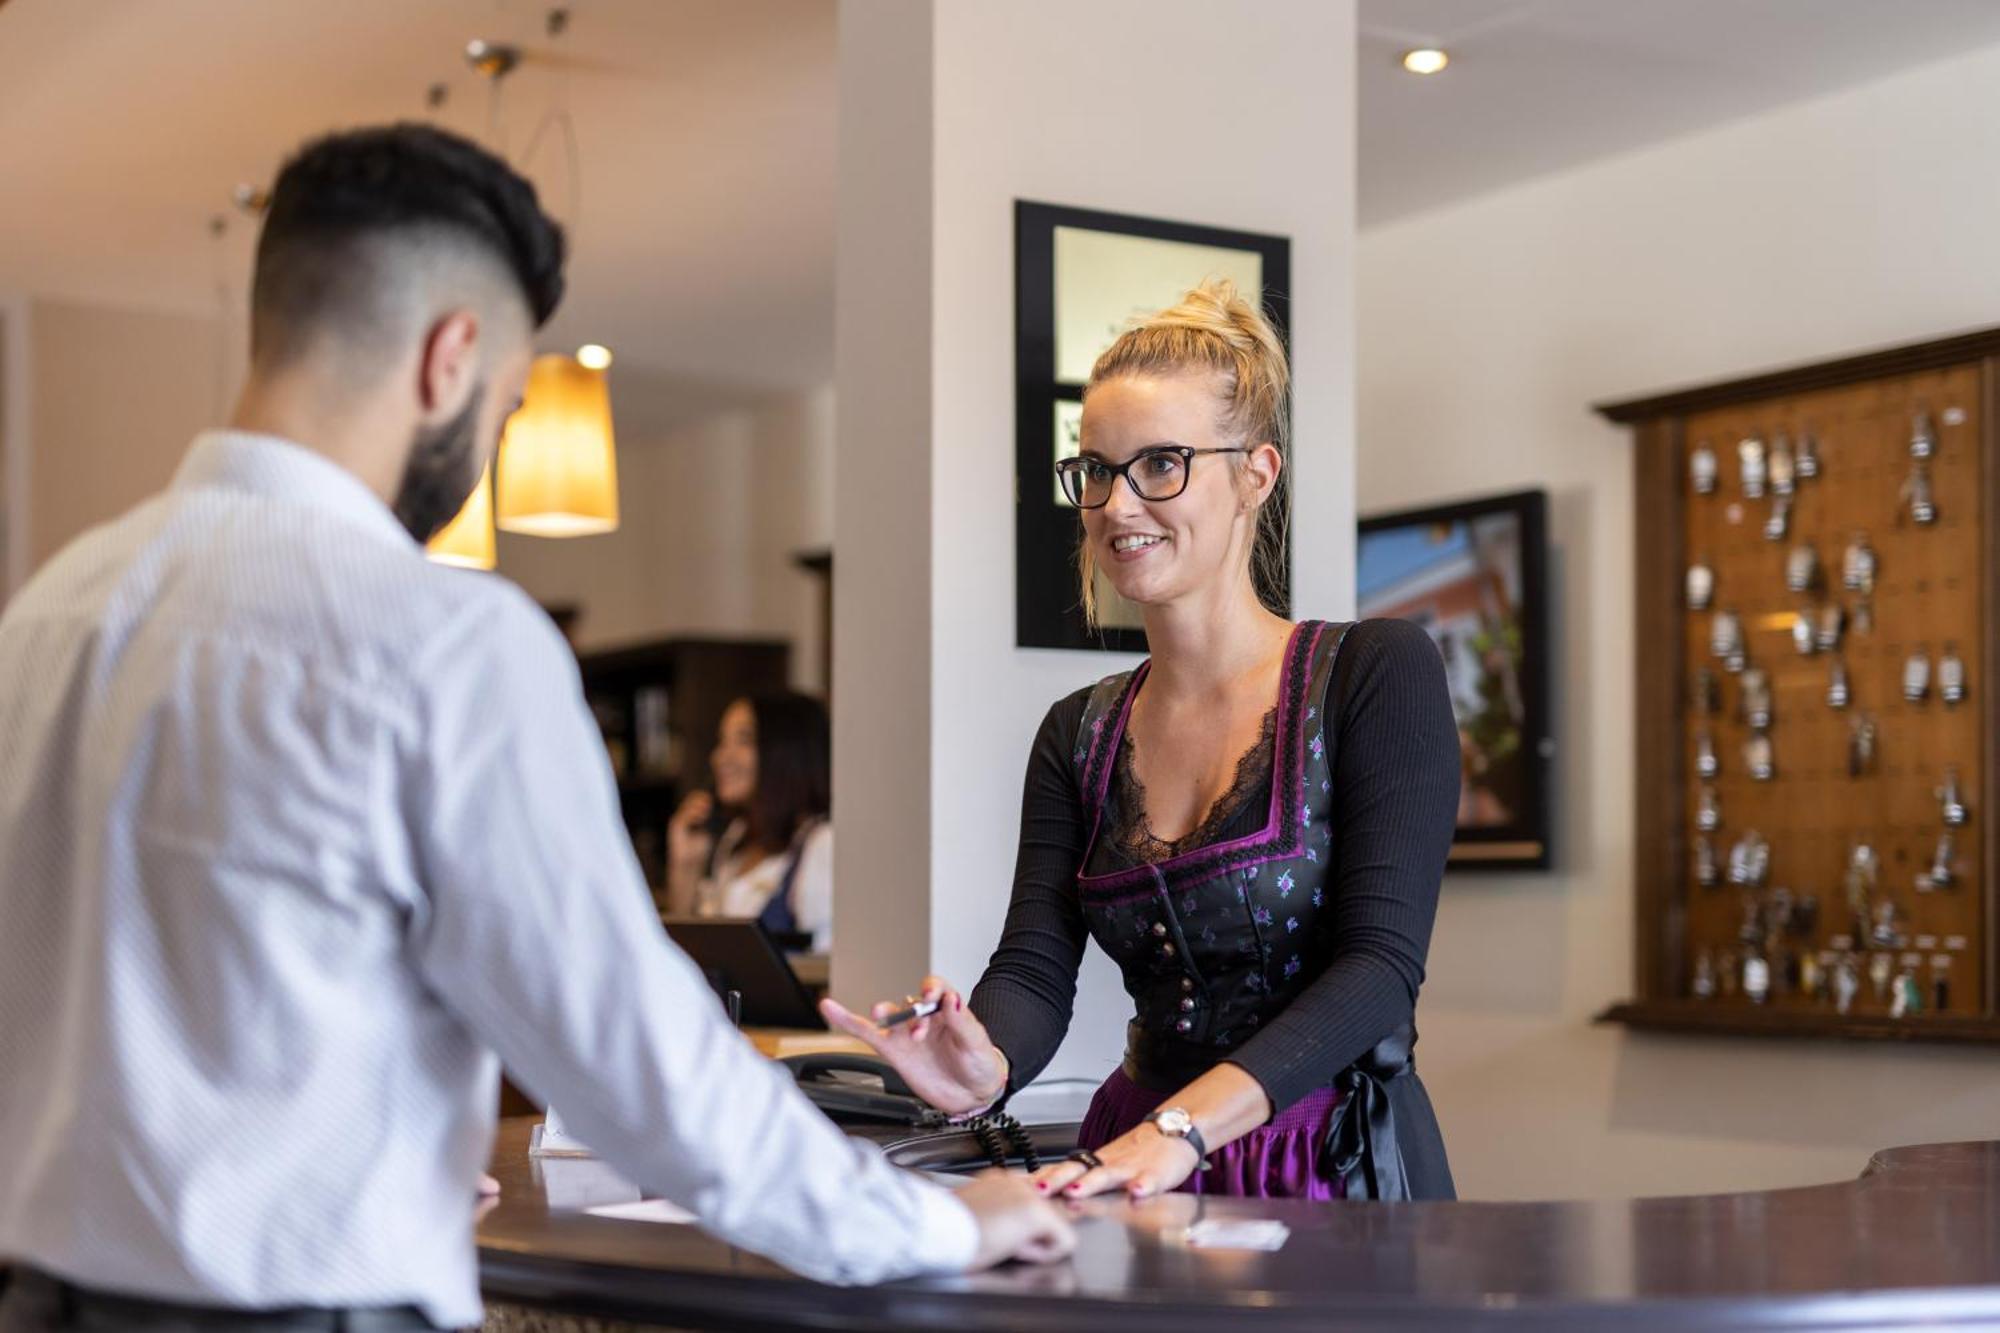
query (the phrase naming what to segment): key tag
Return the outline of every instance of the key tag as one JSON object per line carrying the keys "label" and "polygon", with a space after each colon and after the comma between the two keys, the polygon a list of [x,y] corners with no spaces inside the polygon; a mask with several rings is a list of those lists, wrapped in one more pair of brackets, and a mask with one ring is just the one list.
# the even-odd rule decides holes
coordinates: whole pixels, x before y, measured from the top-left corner
{"label": "key tag", "polygon": [[1809,656],[1817,651],[1817,637],[1813,620],[1809,614],[1802,612],[1793,617],[1792,636],[1796,652],[1801,656]]}
{"label": "key tag", "polygon": [[1767,960],[1759,953],[1752,952],[1745,955],[1743,967],[1743,993],[1754,1003],[1763,1005],[1770,996],[1770,969]]}
{"label": "key tag", "polygon": [[1847,671],[1843,660],[1836,657],[1831,664],[1827,698],[1828,705],[1835,710],[1845,710],[1849,705],[1851,696]]}
{"label": "key tag", "polygon": [[1958,771],[1955,766],[1948,766],[1943,786],[1938,791],[1942,819],[1947,828],[1961,827],[1969,823],[1969,813],[1960,784]]}
{"label": "key tag", "polygon": [[1704,832],[1713,832],[1719,828],[1721,823],[1721,813],[1719,799],[1714,786],[1704,785],[1701,789],[1697,802],[1696,821],[1697,828]]}
{"label": "key tag", "polygon": [[1720,875],[1718,860],[1712,839],[1705,835],[1697,835],[1695,850],[1695,872],[1697,884],[1704,888],[1713,888],[1719,883]]}
{"label": "key tag", "polygon": [[1967,693],[1967,672],[1963,659],[1958,655],[1954,646],[1947,644],[1945,654],[1938,666],[1938,684],[1940,696],[1946,705],[1954,706],[1964,701]]}
{"label": "key tag", "polygon": [[1704,727],[1697,734],[1695,766],[1697,775],[1704,779],[1714,779],[1719,773],[1719,761],[1711,733]]}
{"label": "key tag", "polygon": [[1686,576],[1686,595],[1689,608],[1696,611],[1705,611],[1710,609],[1715,588],[1715,574],[1707,564],[1698,563],[1689,567]]}
{"label": "key tag", "polygon": [[1846,631],[1847,619],[1845,608],[1836,602],[1821,607],[1815,632],[1816,647],[1822,652],[1834,652],[1840,648]]}
{"label": "key tag", "polygon": [[1837,1013],[1844,1015],[1849,1012],[1859,989],[1859,980],[1854,962],[1851,958],[1842,958],[1834,967],[1832,989]]}
{"label": "key tag", "polygon": [[1861,713],[1854,718],[1850,731],[1849,776],[1857,779],[1873,771],[1876,749],[1876,726],[1871,716]]}
{"label": "key tag", "polygon": [[1717,455],[1706,442],[1702,442],[1690,453],[1689,460],[1690,483],[1695,493],[1703,496],[1716,492],[1719,470]]}
{"label": "key tag", "polygon": [[1748,437],[1741,440],[1738,445],[1739,475],[1742,494],[1747,499],[1761,499],[1765,495],[1768,475],[1766,450],[1763,440],[1755,437]]}
{"label": "key tag", "polygon": [[1818,584],[1819,562],[1816,549],[1811,544],[1801,543],[1793,547],[1788,554],[1786,566],[1786,585],[1789,591],[1795,594],[1807,594]]}
{"label": "key tag", "polygon": [[1956,853],[1952,830],[1946,829],[1940,834],[1928,872],[1918,878],[1920,891],[1934,891],[1952,888],[1957,882],[1955,867]]}
{"label": "key tag", "polygon": [[[1768,874],[1770,852],[1768,844],[1760,834],[1752,831],[1747,833],[1732,846],[1729,856],[1728,879],[1732,884],[1753,889],[1761,885]],[[1756,906],[1752,902],[1749,907],[1753,912]]]}
{"label": "key tag", "polygon": [[1795,469],[1800,481],[1815,480],[1821,475],[1821,464],[1815,437],[1809,430],[1802,430],[1796,454]]}
{"label": "key tag", "polygon": [[1777,432],[1773,437],[1767,456],[1767,468],[1770,487],[1773,493],[1780,497],[1789,497],[1794,493],[1796,482],[1796,469],[1795,458],[1784,432]]}
{"label": "key tag", "polygon": [[1692,994],[1697,998],[1706,999],[1712,998],[1716,991],[1716,982],[1713,956],[1707,948],[1702,948],[1697,955],[1691,987]]}
{"label": "key tag", "polygon": [[1872,593],[1878,570],[1877,557],[1865,534],[1857,534],[1845,550],[1843,556],[1843,584],[1846,589],[1865,594]]}
{"label": "key tag", "polygon": [[1912,462],[1911,471],[1902,488],[1902,494],[1907,503],[1908,512],[1913,522],[1921,526],[1935,525],[1938,518],[1928,467],[1924,462]]}
{"label": "key tag", "polygon": [[1937,436],[1929,413],[1925,410],[1919,410],[1914,415],[1909,443],[1909,456],[1916,461],[1929,460],[1935,456],[1937,448]]}
{"label": "key tag", "polygon": [[1793,503],[1793,497],[1789,494],[1781,494],[1775,500],[1772,512],[1767,519],[1763,529],[1764,540],[1775,543],[1784,541],[1788,535]]}
{"label": "key tag", "polygon": [[1735,611],[1716,611],[1711,625],[1711,651],[1715,657],[1722,660],[1726,671],[1740,674],[1745,668],[1746,661],[1741,620]]}
{"label": "key tag", "polygon": [[1920,703],[1928,696],[1930,683],[1931,669],[1930,659],[1924,649],[1918,649],[1907,658],[1904,666],[1902,683],[1905,700],[1914,703]]}
{"label": "key tag", "polygon": [[1753,780],[1760,782],[1771,782],[1775,777],[1775,768],[1773,744],[1769,735],[1760,733],[1752,736],[1745,744],[1744,750],[1746,769]]}
{"label": "key tag", "polygon": [[1753,731],[1763,732],[1772,725],[1772,700],[1768,675],[1761,669],[1747,669],[1742,673],[1741,692],[1742,719]]}

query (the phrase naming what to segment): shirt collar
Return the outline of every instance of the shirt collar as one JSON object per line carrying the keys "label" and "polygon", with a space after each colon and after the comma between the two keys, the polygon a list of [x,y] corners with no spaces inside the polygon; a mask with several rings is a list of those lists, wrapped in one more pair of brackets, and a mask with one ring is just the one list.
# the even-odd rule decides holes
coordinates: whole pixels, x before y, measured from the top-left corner
{"label": "shirt collar", "polygon": [[301,504],[341,518],[410,546],[416,544],[386,503],[350,471],[313,450],[278,436],[231,430],[207,430],[197,436],[174,477],[175,488],[217,487]]}

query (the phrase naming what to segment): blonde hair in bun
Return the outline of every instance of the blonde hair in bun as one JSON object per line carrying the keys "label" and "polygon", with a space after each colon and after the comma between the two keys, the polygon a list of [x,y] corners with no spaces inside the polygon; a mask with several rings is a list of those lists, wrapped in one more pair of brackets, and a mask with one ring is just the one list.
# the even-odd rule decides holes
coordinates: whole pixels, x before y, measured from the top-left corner
{"label": "blonde hair in bun", "polygon": [[[1209,279],[1187,292],[1178,303],[1132,324],[1095,362],[1083,394],[1086,402],[1093,387],[1109,379],[1211,372],[1218,378],[1223,429],[1246,447],[1270,442],[1284,459],[1277,483],[1259,511],[1251,558],[1251,577],[1261,602],[1274,613],[1285,614],[1286,571],[1284,565],[1289,507],[1290,370],[1285,346],[1264,313],[1225,279]],[[1078,558],[1085,618],[1092,627],[1096,626],[1095,561],[1087,541],[1081,542]]]}

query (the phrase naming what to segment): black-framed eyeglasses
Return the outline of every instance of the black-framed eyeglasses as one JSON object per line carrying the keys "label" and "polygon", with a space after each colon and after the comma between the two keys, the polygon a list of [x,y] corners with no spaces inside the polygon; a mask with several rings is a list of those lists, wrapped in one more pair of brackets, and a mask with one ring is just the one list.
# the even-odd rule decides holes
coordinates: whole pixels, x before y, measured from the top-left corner
{"label": "black-framed eyeglasses", "polygon": [[1174,444],[1146,448],[1121,465],[1088,456],[1071,457],[1057,461],[1056,470],[1065,494],[1076,508],[1087,510],[1104,507],[1109,502],[1116,480],[1122,475],[1135,496],[1146,501],[1165,501],[1180,495],[1187,486],[1193,458],[1199,455],[1251,452],[1245,448],[1196,448]]}

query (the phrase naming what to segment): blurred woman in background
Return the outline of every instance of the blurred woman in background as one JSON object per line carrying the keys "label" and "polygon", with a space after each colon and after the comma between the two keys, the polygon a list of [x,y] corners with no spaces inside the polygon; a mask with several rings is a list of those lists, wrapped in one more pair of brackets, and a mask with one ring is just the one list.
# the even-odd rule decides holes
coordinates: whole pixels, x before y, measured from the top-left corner
{"label": "blurred woman in background", "polygon": [[831,929],[832,845],[828,715],[819,700],[796,692],[737,699],[723,714],[711,760],[715,790],[691,792],[669,822],[669,878],[665,909],[669,914],[756,918],[775,936],[808,935],[815,953],[829,949]]}

